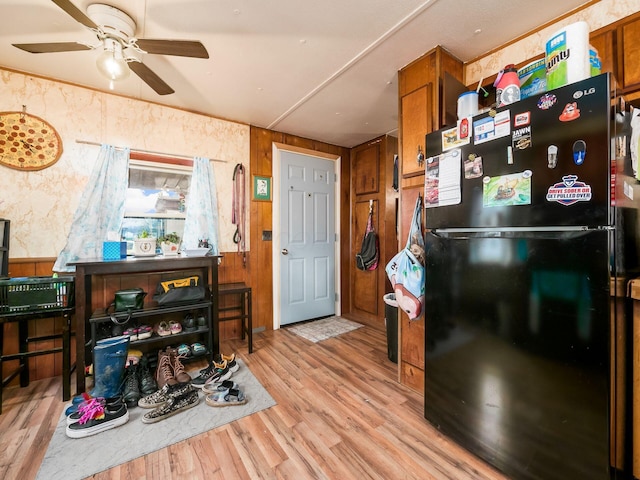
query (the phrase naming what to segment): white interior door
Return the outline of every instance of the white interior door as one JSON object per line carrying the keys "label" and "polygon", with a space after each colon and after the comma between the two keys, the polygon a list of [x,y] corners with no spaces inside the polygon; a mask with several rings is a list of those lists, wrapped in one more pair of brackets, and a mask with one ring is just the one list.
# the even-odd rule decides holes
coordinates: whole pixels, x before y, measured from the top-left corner
{"label": "white interior door", "polygon": [[280,268],[280,326],[301,321],[336,314],[335,250],[336,246],[335,219],[335,161],[288,151],[281,151],[279,193],[280,200],[279,245],[276,245]]}

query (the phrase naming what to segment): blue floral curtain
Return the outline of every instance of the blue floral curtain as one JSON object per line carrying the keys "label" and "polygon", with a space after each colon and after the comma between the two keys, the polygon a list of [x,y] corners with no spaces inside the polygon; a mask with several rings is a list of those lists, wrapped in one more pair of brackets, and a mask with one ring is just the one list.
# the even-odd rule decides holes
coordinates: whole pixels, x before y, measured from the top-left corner
{"label": "blue floral curtain", "polygon": [[219,255],[219,228],[218,207],[215,177],[209,159],[201,157],[194,157],[192,178],[186,203],[186,216],[183,237],[183,245],[185,249],[197,248],[200,240],[206,239],[211,247],[211,254]]}
{"label": "blue floral curtain", "polygon": [[129,148],[119,149],[109,145],[102,145],[95,166],[81,198],[72,223],[66,244],[56,260],[53,270],[57,272],[75,272],[75,267],[67,264],[81,259],[102,258],[102,244],[107,238],[108,232],[115,232],[119,233],[124,215],[125,202],[128,183],[128,172],[130,152]]}

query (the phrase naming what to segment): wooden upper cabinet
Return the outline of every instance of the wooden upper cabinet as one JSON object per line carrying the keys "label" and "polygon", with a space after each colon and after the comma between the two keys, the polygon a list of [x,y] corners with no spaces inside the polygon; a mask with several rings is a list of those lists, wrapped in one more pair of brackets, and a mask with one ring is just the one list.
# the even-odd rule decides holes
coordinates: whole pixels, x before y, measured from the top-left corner
{"label": "wooden upper cabinet", "polygon": [[620,67],[620,71],[618,80],[620,88],[629,89],[635,87],[640,89],[640,61],[637,60],[640,56],[640,17],[627,23],[620,25],[617,32],[618,40],[617,50],[618,54],[618,60]]}
{"label": "wooden upper cabinet", "polygon": [[596,49],[601,60],[601,72],[603,73],[607,72],[616,74],[615,65],[614,42],[614,32],[610,30],[599,34],[590,36],[590,44]]}
{"label": "wooden upper cabinet", "polygon": [[370,147],[356,151],[354,162],[354,191],[356,195],[375,193],[379,192],[379,160],[380,154],[378,145],[373,145]]}
{"label": "wooden upper cabinet", "polygon": [[402,97],[401,101],[402,113],[402,176],[415,173],[423,173],[425,168],[423,162],[420,166],[417,160],[419,148],[424,154],[425,150],[425,137],[427,132],[431,131],[432,127],[431,122],[431,99],[432,85],[428,84]]}
{"label": "wooden upper cabinet", "polygon": [[402,177],[408,180],[401,182],[405,186],[413,181],[413,177],[424,175],[424,162],[421,166],[417,160],[419,151],[425,152],[425,135],[447,124],[455,123],[456,113],[457,95],[466,88],[462,83],[463,73],[462,62],[438,46],[399,71],[400,127]]}

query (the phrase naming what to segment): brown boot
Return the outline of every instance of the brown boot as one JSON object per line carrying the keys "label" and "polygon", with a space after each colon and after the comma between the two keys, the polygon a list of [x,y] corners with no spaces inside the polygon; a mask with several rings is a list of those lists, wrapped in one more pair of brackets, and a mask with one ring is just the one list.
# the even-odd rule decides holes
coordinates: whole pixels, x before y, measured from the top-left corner
{"label": "brown boot", "polygon": [[161,350],[158,354],[158,364],[156,372],[156,381],[158,385],[158,389],[162,389],[165,384],[174,385],[178,383],[178,380],[175,378],[170,356],[167,352]]}
{"label": "brown boot", "polygon": [[186,372],[184,367],[180,359],[181,358],[177,353],[177,349],[173,348],[167,348],[167,353],[170,358],[170,362],[173,369],[174,378],[181,383],[191,382],[191,376]]}

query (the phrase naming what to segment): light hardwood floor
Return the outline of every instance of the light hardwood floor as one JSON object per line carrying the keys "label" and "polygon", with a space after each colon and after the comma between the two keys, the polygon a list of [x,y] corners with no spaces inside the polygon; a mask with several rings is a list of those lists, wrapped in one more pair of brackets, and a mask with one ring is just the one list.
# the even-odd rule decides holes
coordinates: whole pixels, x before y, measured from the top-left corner
{"label": "light hardwood floor", "polygon": [[[285,329],[254,334],[254,353],[248,356],[245,342],[233,341],[223,343],[223,352],[236,351],[277,402],[275,406],[91,477],[100,480],[155,479],[273,479],[409,479],[502,480],[506,478],[443,436],[424,420],[422,396],[397,383],[397,366],[387,359],[385,332],[367,326],[314,345]],[[61,383],[59,378],[32,382],[28,388],[6,388],[0,422],[0,478],[27,480],[35,477],[58,419],[65,405],[61,400]],[[142,436],[131,441],[145,441]]]}

